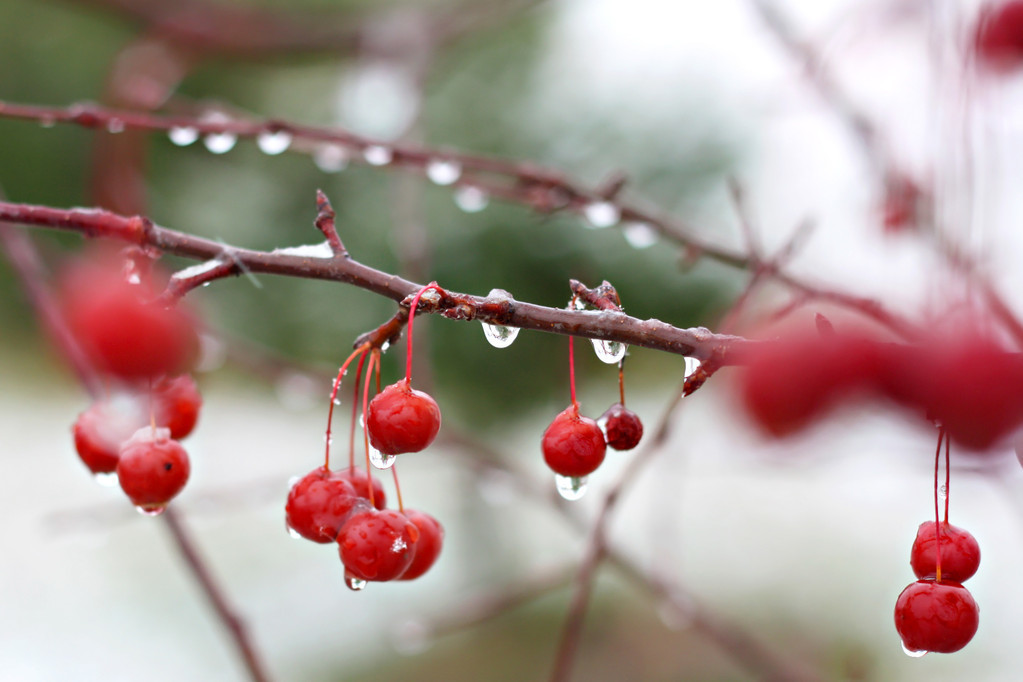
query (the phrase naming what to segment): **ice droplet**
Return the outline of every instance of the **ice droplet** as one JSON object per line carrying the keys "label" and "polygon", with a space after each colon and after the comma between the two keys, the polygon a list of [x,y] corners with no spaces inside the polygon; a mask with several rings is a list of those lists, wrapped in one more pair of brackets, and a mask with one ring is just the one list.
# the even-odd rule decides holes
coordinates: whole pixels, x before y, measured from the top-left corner
{"label": "ice droplet", "polygon": [[375,468],[383,470],[391,468],[394,464],[396,460],[396,455],[385,455],[381,453],[375,448],[371,446],[369,450],[369,458],[370,462]]}
{"label": "ice droplet", "polygon": [[177,146],[187,146],[194,143],[198,139],[199,135],[198,130],[192,127],[172,127],[168,132],[168,137],[173,144]]}
{"label": "ice droplet", "polygon": [[493,346],[497,348],[505,348],[511,345],[516,339],[520,329],[516,327],[510,327],[502,325],[493,325],[482,322],[483,332],[488,342]]}
{"label": "ice droplet", "polygon": [[142,515],[152,517],[158,516],[164,512],[166,508],[165,506],[136,506],[136,510]]}
{"label": "ice droplet", "polygon": [[290,147],[293,138],[290,132],[283,130],[279,130],[274,132],[264,132],[259,134],[256,139],[257,147],[264,153],[268,155],[277,155],[282,153]]}
{"label": "ice droplet", "polygon": [[301,534],[291,527],[286,520],[285,525],[286,529],[289,535],[293,539],[302,539]]}
{"label": "ice droplet", "polygon": [[579,500],[585,493],[588,487],[588,481],[587,477],[569,477],[556,474],[555,479],[556,488],[560,496],[565,499],[571,501]]}
{"label": "ice droplet", "polygon": [[345,572],[345,584],[350,590],[357,591],[361,591],[366,587],[367,581],[359,578],[346,569]]}
{"label": "ice droplet", "polygon": [[428,178],[434,183],[441,186],[450,185],[458,180],[462,173],[461,165],[456,161],[436,159],[430,161],[426,166],[425,172]]}
{"label": "ice droplet", "polygon": [[915,650],[908,648],[903,642],[902,647],[905,654],[913,658],[918,658],[922,657],[928,653],[926,650]]}
{"label": "ice droplet", "polygon": [[116,118],[112,118],[108,120],[106,128],[109,133],[114,134],[119,134],[125,130],[125,123],[122,119]]}
{"label": "ice droplet", "polygon": [[946,485],[941,485],[939,488],[938,493],[941,500],[947,499],[948,495],[948,491]]}
{"label": "ice droplet", "polygon": [[393,158],[393,152],[390,148],[380,145],[369,145],[363,149],[363,156],[366,162],[373,166],[383,166],[389,164]]}
{"label": "ice droplet", "polygon": [[421,653],[428,649],[430,643],[429,630],[425,624],[418,620],[411,619],[403,622],[394,628],[390,641],[396,652],[402,655],[411,656]]}
{"label": "ice droplet", "polygon": [[342,146],[334,144],[329,144],[320,147],[314,152],[313,159],[316,166],[322,171],[326,173],[337,173],[345,169],[348,164],[348,156],[346,151]]}
{"label": "ice droplet", "polygon": [[96,473],[93,477],[95,482],[102,487],[114,487],[118,485],[118,478],[116,472],[108,472],[106,473]]}
{"label": "ice droplet", "polygon": [[224,133],[215,133],[207,135],[203,140],[203,142],[208,151],[214,154],[223,154],[229,152],[235,145],[237,141],[237,136],[232,133],[222,132]]}
{"label": "ice droplet", "polygon": [[623,234],[629,245],[636,249],[645,249],[655,244],[659,238],[659,234],[650,224],[643,222],[630,222],[623,227]]}
{"label": "ice droplet", "polygon": [[485,191],[477,187],[471,186],[464,186],[458,188],[454,193],[453,197],[456,204],[460,209],[467,213],[475,213],[483,210],[489,205],[489,196]]}
{"label": "ice droplet", "polygon": [[688,378],[694,374],[702,363],[696,358],[688,356],[684,358],[685,362],[684,378]]}
{"label": "ice droplet", "polygon": [[603,362],[609,364],[616,364],[622,360],[626,353],[627,347],[625,344],[615,341],[592,339],[593,348],[597,357]]}
{"label": "ice droplet", "polygon": [[595,228],[605,228],[610,227],[620,222],[621,214],[617,206],[610,202],[604,201],[589,203],[583,210],[583,215],[590,227]]}

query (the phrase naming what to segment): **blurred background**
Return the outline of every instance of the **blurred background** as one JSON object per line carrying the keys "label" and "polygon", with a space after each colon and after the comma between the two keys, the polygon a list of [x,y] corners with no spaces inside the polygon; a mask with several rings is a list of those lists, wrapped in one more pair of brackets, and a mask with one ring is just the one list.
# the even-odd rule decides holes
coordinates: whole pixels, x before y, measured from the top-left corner
{"label": "blurred background", "polygon": [[[727,180],[741,184],[747,213],[766,254],[782,248],[803,223],[813,226],[785,268],[800,277],[878,300],[911,317],[937,316],[959,290],[938,245],[950,241],[976,258],[1014,305],[1021,306],[1017,188],[1023,149],[1023,84],[1018,76],[969,77],[963,45],[975,22],[980,2],[754,0],[499,0],[393,2],[190,0],[174,10],[155,0],[5,0],[0,5],[0,100],[62,106],[82,101],[173,113],[221,112],[347,128],[363,136],[527,161],[560,171],[587,188],[622,174],[625,198],[676,217],[710,243],[746,248]],[[634,455],[614,452],[567,513],[539,453],[539,435],[569,400],[564,337],[524,332],[507,350],[490,347],[477,324],[424,318],[416,325],[417,385],[432,392],[445,413],[441,440],[427,452],[400,459],[406,504],[433,513],[447,528],[446,547],[434,569],[419,581],[348,591],[335,550],[288,538],[282,518],[290,478],[319,464],[331,380],[355,337],[390,318],[394,304],[348,286],[259,275],[221,280],[188,296],[210,325],[199,381],[206,400],[198,431],[188,440],[194,475],[175,506],[279,680],[521,680],[547,677],[589,526],[602,495]],[[844,413],[797,439],[768,443],[734,409],[726,369],[673,413],[668,443],[628,489],[609,529],[612,544],[676,597],[668,604],[610,565],[601,566],[572,679],[748,680],[772,673],[708,636],[707,613],[728,632],[748,634],[826,680],[1011,680],[1023,663],[1015,638],[1023,601],[1014,570],[1023,560],[1019,466],[1012,452],[956,457],[951,518],[979,539],[984,562],[969,586],[982,608],[980,633],[960,654],[904,656],[891,619],[895,597],[913,578],[907,559],[916,528],[932,510],[933,432],[878,409]],[[315,191],[322,188],[337,209],[340,235],[355,258],[380,269],[477,295],[499,287],[538,305],[565,306],[569,279],[614,283],[628,313],[681,326],[719,327],[750,275],[705,258],[692,263],[683,247],[639,226],[594,229],[577,215],[542,213],[431,183],[416,174],[294,152],[270,156],[245,139],[223,154],[173,144],[164,134],[109,133],[0,118],[0,185],[10,201],[145,213],[161,225],[255,250],[315,243]],[[243,669],[159,521],[138,516],[119,491],[94,485],[71,447],[70,426],[89,399],[42,333],[7,261],[0,260],[0,428],[6,472],[0,479],[0,527],[9,547],[0,565],[0,677],[6,680],[246,679]],[[628,403],[652,429],[678,392],[684,359],[637,348],[627,361]],[[921,180],[933,197],[935,230],[885,230],[885,206],[895,170]],[[617,399],[616,372],[589,353],[577,352],[581,407],[595,417]],[[782,287],[759,290],[732,329],[745,334],[791,299]],[[30,235],[53,271],[84,247],[80,237],[35,230]],[[393,351],[383,361],[384,382],[397,379],[404,365]],[[850,109],[870,117],[871,135],[850,127]],[[815,311],[835,311],[810,304],[794,315],[809,325]],[[505,610],[493,605],[516,593],[525,598]]]}

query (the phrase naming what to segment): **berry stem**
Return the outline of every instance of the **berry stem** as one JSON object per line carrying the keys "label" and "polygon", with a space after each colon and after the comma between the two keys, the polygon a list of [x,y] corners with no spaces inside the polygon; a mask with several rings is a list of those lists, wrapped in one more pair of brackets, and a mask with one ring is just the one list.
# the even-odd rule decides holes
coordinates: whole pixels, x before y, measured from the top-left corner
{"label": "berry stem", "polygon": [[398,503],[399,512],[404,513],[403,501],[397,473],[396,469],[396,465],[392,465],[391,470],[394,483],[396,491],[396,495]]}
{"label": "berry stem", "polygon": [[578,409],[578,404],[576,394],[575,367],[574,362],[574,337],[569,335],[569,368],[570,390],[570,396],[572,405]]}
{"label": "berry stem", "polygon": [[325,451],[324,468],[329,470],[330,466],[330,451],[332,428],[332,419],[336,398],[344,376],[350,363],[358,356],[362,356],[369,347],[369,344],[362,344],[351,353],[341,366],[336,378],[333,383],[328,410],[328,417],[325,438]]}
{"label": "berry stem", "polygon": [[370,446],[368,436],[368,430],[365,423],[369,400],[368,394],[375,364],[378,362],[380,351],[374,348],[370,355],[369,365],[368,363],[363,395],[363,427],[365,455],[366,474],[369,479],[368,489],[370,505],[375,506],[374,492],[371,477],[371,463],[369,453]]}
{"label": "berry stem", "polygon": [[438,286],[436,281],[432,281],[417,292],[410,305],[407,334],[407,348],[406,369],[405,382],[409,384],[411,380],[412,360],[413,355],[412,346],[412,341],[413,323],[417,306],[422,295],[431,288],[442,294],[443,290]]}
{"label": "berry stem", "polygon": [[625,358],[623,357],[618,364],[618,375],[620,398],[620,403],[623,407],[625,404],[624,374],[624,366]]}
{"label": "berry stem", "polygon": [[945,496],[944,519],[945,524],[948,525],[950,491],[950,438],[946,437],[945,440]]}
{"label": "berry stem", "polygon": [[355,468],[354,459],[355,435],[357,423],[357,409],[359,402],[360,383],[362,372],[366,357],[366,353],[363,353],[358,363],[354,385],[351,416],[351,420],[349,438],[349,470],[353,472]]}
{"label": "berry stem", "polygon": [[941,566],[941,527],[939,509],[939,471],[941,459],[941,450],[942,442],[945,438],[945,432],[943,428],[939,430],[939,437],[936,451],[934,471],[934,503],[935,525],[935,550],[936,558],[935,581],[940,583],[942,575]]}

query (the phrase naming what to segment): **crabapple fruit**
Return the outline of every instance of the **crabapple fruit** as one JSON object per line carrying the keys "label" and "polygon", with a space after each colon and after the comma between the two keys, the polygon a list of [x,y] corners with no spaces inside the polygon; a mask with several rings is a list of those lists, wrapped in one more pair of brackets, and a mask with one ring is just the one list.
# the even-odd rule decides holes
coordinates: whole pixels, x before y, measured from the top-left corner
{"label": "crabapple fruit", "polygon": [[366,417],[366,427],[371,444],[383,455],[394,455],[421,451],[430,445],[438,433],[441,423],[441,413],[435,400],[424,392],[413,389],[406,378],[387,387],[369,402]]}
{"label": "crabapple fruit", "polygon": [[979,623],[979,608],[969,591],[960,584],[952,582],[938,582],[931,580],[920,580],[906,587],[897,599],[894,614],[896,628],[907,651],[920,652],[952,653],[965,647],[976,633]]}
{"label": "crabapple fruit", "polygon": [[339,554],[348,574],[360,580],[385,582],[399,578],[411,566],[415,552],[415,546],[420,534],[418,527],[398,511],[370,509],[352,514],[338,533]]}
{"label": "crabapple fruit", "polygon": [[[963,583],[977,572],[980,561],[980,547],[974,536],[967,531],[943,521],[940,525],[941,541],[941,578],[943,582]],[[936,524],[934,520],[925,522],[920,525],[911,550],[910,563],[915,575],[921,579],[934,579],[936,575],[936,558],[935,547],[937,540],[935,529]]]}
{"label": "crabapple fruit", "polygon": [[604,434],[594,420],[580,415],[577,404],[573,404],[559,413],[545,431],[542,438],[542,451],[547,464],[555,473],[569,477],[582,477],[588,475],[597,469],[604,460],[606,449]]}
{"label": "crabapple fruit", "polygon": [[133,504],[145,511],[158,511],[163,509],[171,499],[181,491],[189,478],[190,464],[186,451],[176,440],[171,439],[169,429],[146,426],[136,431],[121,447],[116,470],[121,487]]}

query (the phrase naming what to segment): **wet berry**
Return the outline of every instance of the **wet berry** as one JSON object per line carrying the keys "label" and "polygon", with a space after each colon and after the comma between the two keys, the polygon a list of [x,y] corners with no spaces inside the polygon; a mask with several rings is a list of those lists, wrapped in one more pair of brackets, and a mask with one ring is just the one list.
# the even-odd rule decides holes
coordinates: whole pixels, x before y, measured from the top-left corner
{"label": "wet berry", "polygon": [[401,575],[400,580],[413,580],[425,574],[432,566],[440,554],[442,548],[444,536],[444,529],[436,519],[425,513],[413,510],[405,510],[405,516],[419,529],[419,537],[415,545],[415,555],[408,569]]}
{"label": "wet berry", "polygon": [[542,438],[542,449],[546,463],[555,473],[569,477],[583,477],[595,471],[603,461],[606,453],[606,444],[604,435],[595,421],[579,414],[578,406],[573,404],[557,415],[545,431]]}
{"label": "wet berry", "polygon": [[319,543],[330,543],[336,540],[341,527],[354,511],[368,505],[368,501],[358,496],[355,489],[346,477],[320,466],[302,478],[293,485],[288,495],[285,508],[287,527],[307,539]]}
{"label": "wet berry", "polygon": [[144,510],[160,510],[183,489],[189,477],[190,465],[186,450],[175,440],[171,439],[169,429],[162,428],[142,427],[122,445],[116,470],[121,487],[134,505]]}
{"label": "wet berry", "polygon": [[951,582],[937,582],[930,580],[921,580],[907,586],[897,599],[894,614],[896,628],[907,651],[918,652],[952,653],[965,647],[976,633],[979,623],[979,609],[970,592],[960,584]]}
{"label": "wet berry", "polygon": [[442,421],[438,404],[426,393],[413,389],[407,380],[401,380],[387,387],[369,402],[366,418],[366,426],[371,444],[383,455],[395,455],[421,451],[430,445],[438,433]]}
{"label": "wet berry", "polygon": [[[941,577],[943,582],[963,583],[976,573],[980,562],[980,548],[975,538],[969,532],[947,523],[942,522],[941,527]],[[935,548],[937,541],[934,521],[928,521],[921,524],[912,547],[910,563],[915,575],[921,579],[934,579],[936,575],[936,557]]]}
{"label": "wet berry", "polygon": [[342,527],[337,539],[340,556],[348,574],[357,579],[369,581],[390,581],[398,578],[411,566],[415,553],[415,546],[420,534],[417,526],[398,511],[372,509],[354,513]]}
{"label": "wet berry", "polygon": [[172,438],[179,440],[189,435],[197,423],[202,402],[202,397],[193,378],[188,374],[175,377],[165,377],[154,384],[152,397],[156,422],[158,426],[164,426],[170,429]]}
{"label": "wet berry", "polygon": [[623,451],[635,448],[641,440],[643,433],[643,424],[637,415],[619,402],[609,408],[602,416],[598,423],[603,422],[607,445],[616,450]]}
{"label": "wet berry", "polygon": [[96,402],[80,414],[73,427],[73,434],[75,446],[80,458],[93,473],[111,473],[116,471],[121,445],[126,441],[139,429],[145,425],[147,420],[139,402],[131,398],[120,398],[115,400]]}
{"label": "wet berry", "polygon": [[975,37],[975,46],[978,62],[997,71],[1006,71],[1023,65],[1023,2],[1015,0],[992,8],[986,8],[981,14]]}

